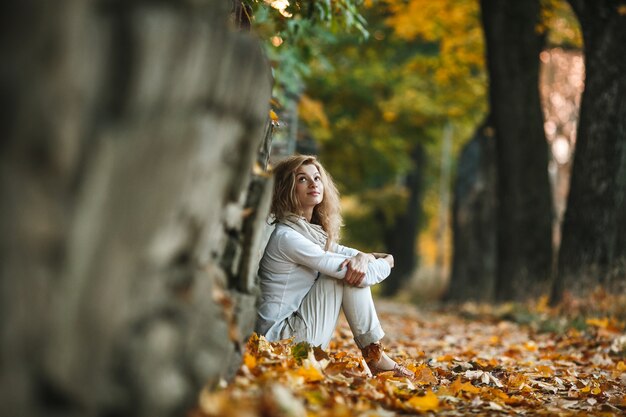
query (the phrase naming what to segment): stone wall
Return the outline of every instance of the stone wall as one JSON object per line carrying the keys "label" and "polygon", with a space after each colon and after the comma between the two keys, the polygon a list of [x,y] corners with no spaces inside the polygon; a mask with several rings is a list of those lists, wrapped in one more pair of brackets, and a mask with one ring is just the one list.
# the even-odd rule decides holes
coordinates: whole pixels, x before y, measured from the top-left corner
{"label": "stone wall", "polygon": [[161,416],[182,415],[194,402],[201,387],[231,376],[239,361],[238,353],[253,327],[256,295],[255,274],[271,189],[271,178],[260,168],[252,172],[265,134],[271,83],[268,65],[255,39],[227,28],[229,3],[209,1],[122,1],[32,0],[5,6],[1,49],[0,100],[0,288],[0,400],[3,416],[105,415]]}

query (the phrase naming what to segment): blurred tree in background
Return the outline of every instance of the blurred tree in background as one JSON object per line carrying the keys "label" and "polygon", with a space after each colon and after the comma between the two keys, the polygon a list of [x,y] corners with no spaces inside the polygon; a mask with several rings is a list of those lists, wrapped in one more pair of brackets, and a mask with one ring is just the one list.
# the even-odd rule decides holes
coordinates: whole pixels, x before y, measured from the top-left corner
{"label": "blurred tree in background", "polygon": [[623,290],[626,284],[626,99],[626,1],[598,1],[568,0],[580,22],[583,34],[586,71],[585,90],[583,94],[570,191],[563,225],[562,242],[558,260],[558,272],[553,295],[555,301],[561,298],[565,289],[583,292],[596,285]]}
{"label": "blurred tree in background", "polygon": [[490,109],[492,125],[495,131],[497,184],[496,231],[497,241],[495,298],[503,300],[522,298],[544,292],[548,289],[551,270],[552,250],[552,205],[548,175],[548,150],[544,131],[539,92],[539,55],[544,46],[544,38],[536,29],[540,21],[540,0],[519,2],[504,2],[496,0],[481,0],[483,26],[485,33],[490,84]]}
{"label": "blurred tree in background", "polygon": [[446,242],[447,207],[441,217],[439,206],[449,188],[449,179],[445,182],[442,196],[441,173],[454,151],[484,115],[485,76],[483,62],[483,49],[477,2],[402,2],[390,1],[371,4],[363,10],[371,36],[365,41],[346,35],[326,49],[326,59],[315,62],[306,90],[310,98],[323,103],[324,113],[302,112],[313,135],[320,139],[321,156],[340,184],[345,200],[348,244],[368,250],[383,248],[397,257],[392,279],[387,281],[382,292],[393,295],[414,272],[417,262],[417,244],[419,227],[426,232],[424,242],[427,266],[443,268],[450,250],[442,246]]}
{"label": "blurred tree in background", "polygon": [[[473,0],[457,1],[387,0],[374,2],[253,2],[256,23],[276,72],[275,107],[286,126],[276,134],[276,152],[317,152],[337,181],[342,192],[346,225],[344,243],[366,250],[386,250],[397,256],[393,279],[387,281],[384,293],[393,294],[417,273],[438,287],[445,285],[452,258],[449,212],[452,182],[461,148],[475,142],[473,151],[463,152],[469,163],[457,176],[456,183],[471,179],[478,168],[485,183],[466,183],[466,192],[477,185],[495,189],[484,194],[472,194],[476,204],[465,206],[465,213],[481,211],[481,218],[466,235],[457,230],[454,264],[465,269],[463,281],[453,275],[451,298],[513,299],[549,291],[568,187],[552,179],[556,192],[550,189],[548,165],[555,162],[548,146],[562,145],[562,137],[554,134],[561,128],[543,117],[549,105],[559,105],[549,85],[542,99],[538,88],[541,63],[546,64],[549,54],[540,59],[540,53],[553,49],[576,51],[583,47],[578,20],[565,0],[540,0],[516,4]],[[622,1],[600,3],[596,13],[586,17],[588,21],[610,23],[606,33],[614,33],[610,60],[603,54],[593,55],[598,62],[613,62],[619,70],[624,55],[612,49],[620,37],[613,23],[623,20]],[[619,179],[609,181],[614,208],[620,208]],[[569,149],[574,147],[576,119],[567,125]],[[558,170],[566,170],[565,182],[572,164],[561,161]],[[617,138],[622,137],[614,116],[605,126],[618,127]],[[578,83],[573,73],[561,82]],[[596,229],[605,230],[616,214]],[[620,80],[614,70],[602,74]],[[620,238],[607,237],[618,248]],[[580,243],[582,236],[569,238]],[[610,172],[618,172],[616,162]],[[578,13],[586,3],[580,1]]]}

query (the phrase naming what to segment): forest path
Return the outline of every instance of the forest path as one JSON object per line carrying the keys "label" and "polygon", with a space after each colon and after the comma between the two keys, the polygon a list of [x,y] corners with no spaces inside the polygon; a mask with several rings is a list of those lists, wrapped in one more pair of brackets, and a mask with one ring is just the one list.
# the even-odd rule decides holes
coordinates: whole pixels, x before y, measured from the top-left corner
{"label": "forest path", "polygon": [[194,416],[390,416],[405,414],[445,415],[503,415],[616,416],[626,414],[626,336],[623,323],[611,317],[568,318],[554,314],[543,301],[527,307],[507,303],[498,307],[468,304],[452,309],[421,309],[411,305],[382,300],[377,302],[380,319],[387,334],[384,344],[389,355],[415,372],[417,377],[412,381],[383,374],[373,378],[367,376],[347,323],[341,319],[330,347],[326,352],[284,342],[271,343],[254,335],[249,341],[242,366],[234,381],[214,392],[204,391],[200,397],[200,406],[192,412]]}

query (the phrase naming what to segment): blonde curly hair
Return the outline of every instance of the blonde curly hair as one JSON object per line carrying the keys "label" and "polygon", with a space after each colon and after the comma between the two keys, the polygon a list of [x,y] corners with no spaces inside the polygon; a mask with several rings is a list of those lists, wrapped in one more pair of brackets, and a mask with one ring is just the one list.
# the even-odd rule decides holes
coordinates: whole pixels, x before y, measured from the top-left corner
{"label": "blonde curly hair", "polygon": [[318,169],[322,183],[324,187],[323,199],[321,203],[314,207],[312,217],[310,222],[321,226],[328,235],[326,249],[330,248],[330,243],[339,241],[339,235],[342,224],[342,219],[340,207],[339,193],[330,175],[319,162],[316,157],[308,155],[293,155],[282,160],[273,168],[274,180],[275,178],[273,197],[270,212],[274,217],[274,223],[279,221],[294,213],[299,215],[303,212],[295,193],[296,183],[296,172],[302,165],[313,165]]}

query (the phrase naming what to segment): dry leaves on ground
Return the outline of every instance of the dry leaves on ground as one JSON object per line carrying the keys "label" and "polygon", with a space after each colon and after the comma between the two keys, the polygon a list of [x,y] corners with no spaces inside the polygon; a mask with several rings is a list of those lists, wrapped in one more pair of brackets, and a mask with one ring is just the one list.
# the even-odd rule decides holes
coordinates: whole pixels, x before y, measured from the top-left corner
{"label": "dry leaves on ground", "polygon": [[[320,416],[392,416],[402,414],[420,414],[450,416],[470,414],[489,416],[496,415],[616,416],[626,415],[626,335],[623,322],[609,316],[594,316],[577,322],[560,311],[550,310],[543,299],[521,314],[510,305],[496,307],[467,305],[448,311],[423,312],[413,306],[380,302],[379,315],[387,333],[386,348],[389,355],[415,372],[415,380],[396,378],[390,373],[371,377],[352,339],[351,333],[345,321],[341,321],[328,351],[289,341],[271,342],[254,334],[248,342],[243,363],[234,381],[218,391],[201,393],[198,407],[190,413],[195,417]],[[531,319],[512,321],[517,316],[531,315]]]}

